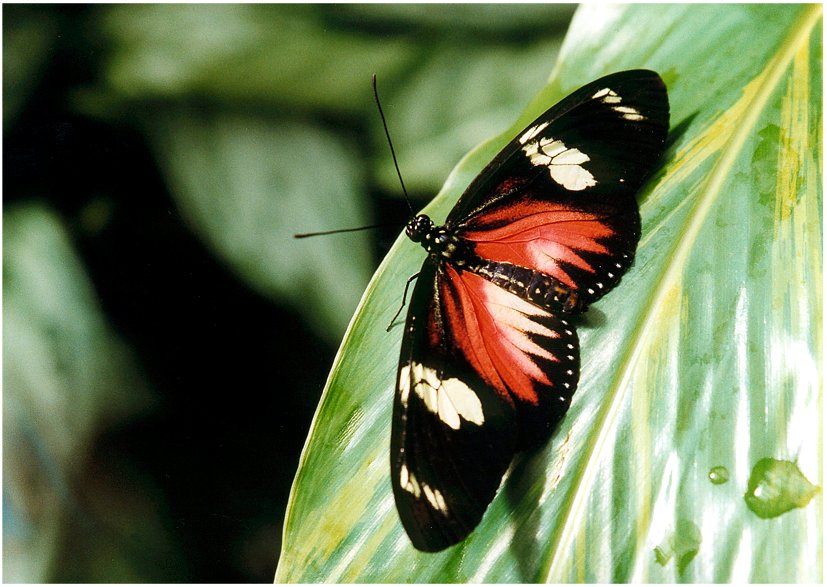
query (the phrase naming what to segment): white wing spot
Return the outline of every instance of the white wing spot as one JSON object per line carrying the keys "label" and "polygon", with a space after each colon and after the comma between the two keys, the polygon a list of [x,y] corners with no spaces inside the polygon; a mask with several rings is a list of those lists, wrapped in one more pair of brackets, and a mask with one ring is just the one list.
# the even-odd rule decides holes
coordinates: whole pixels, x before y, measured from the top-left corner
{"label": "white wing spot", "polygon": [[615,92],[609,88],[603,88],[597,92],[591,97],[594,99],[598,99],[602,102],[606,104],[617,104],[621,102],[622,98]]}
{"label": "white wing spot", "polygon": [[[544,166],[548,168],[551,179],[571,191],[580,191],[597,184],[593,175],[581,165],[591,160],[589,156],[578,149],[567,147],[562,141],[547,137],[538,140],[532,140],[522,148],[532,165],[537,166]],[[532,139],[537,133],[530,135],[526,140]],[[529,135],[528,130],[520,140]]]}
{"label": "white wing spot", "polygon": [[415,496],[413,497],[419,498],[421,494],[421,488],[415,476],[408,470],[407,466],[403,463],[400,469],[400,486],[406,491]]}
{"label": "white wing spot", "polygon": [[603,103],[611,106],[613,110],[621,114],[626,120],[639,121],[646,119],[637,109],[627,106],[619,106],[623,99],[615,92],[608,88],[604,88],[595,93],[591,98],[600,100]]}
{"label": "white wing spot", "polygon": [[625,106],[614,106],[613,109],[614,110],[622,115],[625,119],[629,120],[636,121],[644,120],[645,117],[636,109],[631,107]]}
{"label": "white wing spot", "polygon": [[447,515],[448,511],[447,505],[441,492],[435,490],[435,494],[439,505],[439,510]]}
{"label": "white wing spot", "polygon": [[546,122],[533,126],[526,130],[524,134],[520,136],[518,140],[520,144],[524,144],[535,137],[544,129],[548,126],[549,122]]}
{"label": "white wing spot", "polygon": [[404,462],[400,468],[399,482],[400,487],[418,499],[424,493],[427,500],[434,509],[447,516],[449,512],[446,501],[440,490],[432,487],[425,483],[419,483],[412,471],[411,473]]}
{"label": "white wing spot", "polygon": [[442,422],[454,430],[459,430],[461,423],[461,419],[481,426],[485,421],[482,405],[476,393],[460,380],[455,378],[441,379],[435,370],[418,363],[412,363],[411,367],[414,383],[414,391],[423,401],[427,409],[438,416]]}
{"label": "white wing spot", "polygon": [[447,515],[448,511],[446,503],[440,491],[425,484],[423,484],[423,490],[428,501],[433,508],[442,513]]}
{"label": "white wing spot", "polygon": [[410,364],[404,366],[400,369],[399,378],[400,402],[405,407],[407,407],[408,399],[410,391],[410,371],[411,373]]}

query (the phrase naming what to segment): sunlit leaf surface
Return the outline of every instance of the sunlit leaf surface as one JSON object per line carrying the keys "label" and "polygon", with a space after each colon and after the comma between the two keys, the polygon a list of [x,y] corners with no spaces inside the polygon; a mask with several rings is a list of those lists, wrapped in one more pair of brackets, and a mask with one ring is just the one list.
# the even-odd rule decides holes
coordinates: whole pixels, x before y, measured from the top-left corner
{"label": "sunlit leaf surface", "polygon": [[[510,131],[479,148],[460,164],[428,211],[442,219],[469,180],[526,122],[573,89],[605,73],[641,66],[659,71],[669,87],[673,129],[662,170],[653,177],[640,197],[643,231],[636,262],[620,286],[589,310],[580,329],[583,365],[580,386],[568,415],[554,439],[537,453],[519,456],[480,526],[465,543],[438,554],[421,554],[411,547],[396,517],[388,474],[390,414],[401,327],[384,330],[399,301],[404,281],[422,263],[423,251],[409,242],[398,242],[376,274],[344,340],[321,403],[293,487],[276,581],[307,582],[551,581],[556,582],[821,582],[822,498],[818,493],[808,504],[771,519],[761,519],[747,508],[743,498],[753,466],[766,456],[795,462],[806,479],[822,486],[820,367],[822,359],[821,7],[785,5],[593,6],[582,8],[575,17],[550,82]],[[728,482],[712,484],[708,474],[718,466],[728,470]]]}

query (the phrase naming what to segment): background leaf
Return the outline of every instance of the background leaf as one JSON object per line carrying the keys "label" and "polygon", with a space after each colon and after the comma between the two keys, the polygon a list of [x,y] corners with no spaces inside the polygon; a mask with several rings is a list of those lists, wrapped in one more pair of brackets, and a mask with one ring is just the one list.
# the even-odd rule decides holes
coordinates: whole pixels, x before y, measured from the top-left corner
{"label": "background leaf", "polygon": [[[367,282],[371,258],[366,232],[349,235],[342,239],[319,238],[301,241],[293,238],[294,233],[333,227],[358,227],[370,223],[358,193],[367,189],[347,142],[313,125],[263,120],[259,118],[224,115],[212,116],[175,112],[153,118],[150,133],[164,162],[172,192],[186,220],[211,248],[265,296],[283,299],[305,313],[308,324],[331,339],[343,332]],[[345,240],[349,255],[335,254]]]}
{"label": "background leaf", "polygon": [[[134,463],[119,461],[117,471],[130,467],[131,491],[123,491],[112,469],[112,454],[92,465],[95,438],[104,430],[150,409],[155,402],[133,356],[104,320],[92,287],[57,213],[41,203],[13,206],[5,211],[3,240],[4,280],[3,315],[4,327],[3,414],[4,532],[4,581],[48,581],[54,566],[60,564],[63,578],[80,580],[91,566],[95,575],[126,583],[150,577],[171,578],[183,554],[174,545],[157,486]],[[155,563],[154,571],[143,566],[147,558]],[[158,560],[165,560],[164,572],[156,565]],[[85,492],[74,491],[83,482]]]}
{"label": "background leaf", "polygon": [[339,112],[359,112],[371,101],[369,83],[354,88],[353,77],[371,70],[382,78],[396,75],[415,55],[405,39],[389,39],[379,44],[364,36],[342,31],[336,17],[341,8],[309,5],[285,8],[277,5],[181,5],[165,7],[148,5],[135,7],[125,5],[113,7],[105,17],[103,25],[107,38],[115,44],[105,75],[106,90],[121,97],[154,98],[197,95],[206,100],[227,103],[253,101],[259,104],[309,110],[315,108]]}
{"label": "background leaf", "polygon": [[[821,485],[820,387],[822,296],[821,7],[784,5],[596,6],[581,7],[574,19],[552,79],[508,132],[473,151],[455,170],[427,212],[441,219],[476,172],[527,122],[571,90],[606,73],[640,66],[660,71],[669,87],[673,125],[664,165],[640,195],[643,232],[636,263],[620,285],[586,315],[580,328],[583,368],[573,406],[554,439],[537,453],[519,456],[480,526],[465,543],[436,555],[415,552],[396,518],[388,475],[388,435],[400,326],[387,333],[383,328],[396,307],[404,280],[418,268],[423,252],[401,238],[377,272],[343,342],[307,442],[291,495],[277,580],[295,582],[551,581],[556,582],[821,582],[822,506],[820,494],[805,507],[766,521],[748,511],[742,498],[754,463],[767,456],[796,462],[806,478]],[[654,551],[665,543],[682,544],[678,560],[664,562]],[[716,465],[729,469],[729,483],[711,484],[707,474]]]}
{"label": "background leaf", "polygon": [[16,116],[42,75],[50,44],[57,32],[56,19],[49,15],[32,11],[26,13],[26,17],[16,21],[3,32],[3,50],[6,57],[3,62],[3,117],[6,124]]}
{"label": "background leaf", "polygon": [[[4,566],[18,582],[180,581],[233,583],[270,581],[274,575],[285,507],[304,440],[338,344],[373,269],[391,245],[409,211],[396,182],[370,88],[370,73],[376,73],[394,131],[414,204],[430,199],[458,156],[495,128],[503,129],[543,84],[575,7],[568,5],[437,5],[426,11],[417,6],[357,5],[4,4],[4,235],[27,245],[4,248],[6,384]],[[386,225],[374,231],[296,242],[292,233],[377,223]],[[45,455],[68,454],[55,492],[50,458],[28,458],[34,446]],[[37,302],[49,303],[61,345],[56,349]],[[39,385],[52,368],[52,359],[69,373],[60,386]],[[68,426],[78,435],[58,433],[42,423]],[[148,396],[146,410],[132,410],[132,400]],[[108,336],[83,336],[89,322]],[[110,367],[124,373],[113,393]],[[135,364],[135,374],[116,359],[124,354]],[[76,311],[78,298],[89,299],[87,314]],[[49,222],[28,222],[32,207]],[[49,251],[74,263],[51,264]],[[25,291],[9,279],[26,273]],[[124,415],[95,420],[97,414]]]}

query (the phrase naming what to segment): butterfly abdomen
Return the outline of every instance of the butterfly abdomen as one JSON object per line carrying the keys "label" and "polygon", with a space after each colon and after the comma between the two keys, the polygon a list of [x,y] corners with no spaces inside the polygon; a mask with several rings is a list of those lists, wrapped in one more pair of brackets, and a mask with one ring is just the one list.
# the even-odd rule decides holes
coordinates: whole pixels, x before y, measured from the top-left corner
{"label": "butterfly abdomen", "polygon": [[553,277],[539,271],[505,262],[490,261],[478,258],[467,264],[466,270],[473,272],[498,286],[537,306],[565,314],[578,313],[586,309],[582,298],[572,289]]}

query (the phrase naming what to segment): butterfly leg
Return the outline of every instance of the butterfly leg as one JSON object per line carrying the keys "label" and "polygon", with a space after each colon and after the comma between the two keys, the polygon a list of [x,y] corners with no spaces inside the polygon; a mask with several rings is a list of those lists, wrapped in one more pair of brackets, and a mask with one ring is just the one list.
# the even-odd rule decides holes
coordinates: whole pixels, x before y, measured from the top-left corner
{"label": "butterfly leg", "polygon": [[386,331],[390,331],[396,319],[405,307],[407,298],[408,290],[410,285],[415,279],[419,277],[420,273],[419,271],[408,278],[405,287],[403,294],[403,299],[401,304],[399,308],[391,320],[386,329]]}

